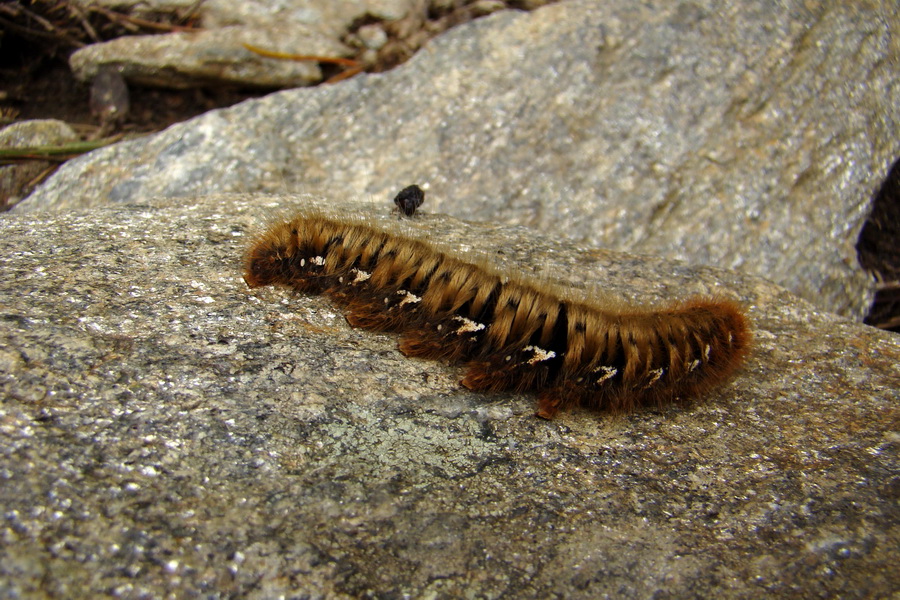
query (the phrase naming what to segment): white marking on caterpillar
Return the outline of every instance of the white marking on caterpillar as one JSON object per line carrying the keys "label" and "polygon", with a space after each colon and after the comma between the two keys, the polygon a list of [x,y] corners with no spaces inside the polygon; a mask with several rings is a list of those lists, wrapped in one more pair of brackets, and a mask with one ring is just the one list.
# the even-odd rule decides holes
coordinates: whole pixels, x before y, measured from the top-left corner
{"label": "white marking on caterpillar", "polygon": [[664,373],[664,368],[659,368],[648,372],[653,376],[644,388],[646,389],[652,386],[660,380]]}
{"label": "white marking on caterpillar", "polygon": [[473,333],[485,329],[485,325],[460,316],[454,316],[453,319],[464,323],[461,327],[457,329],[455,333],[459,335],[466,333]]}
{"label": "white marking on caterpillar", "polygon": [[534,365],[540,362],[554,358],[557,354],[553,351],[549,351],[535,346],[527,346],[522,350],[525,352],[530,351],[534,353],[533,357],[526,362],[530,365]]}
{"label": "white marking on caterpillar", "polygon": [[410,303],[417,303],[421,301],[421,298],[417,296],[406,290],[398,290],[397,293],[399,295],[404,295],[404,297],[401,301],[398,306],[402,307],[403,306]]}
{"label": "white marking on caterpillar", "polygon": [[365,271],[358,269],[354,269],[350,272],[356,274],[355,279],[350,283],[353,284],[363,282],[367,280],[371,277],[371,274]]}
{"label": "white marking on caterpillar", "polygon": [[324,266],[325,262],[325,258],[321,256],[317,256],[310,259],[311,264],[313,264],[319,266]]}
{"label": "white marking on caterpillar", "polygon": [[614,377],[618,373],[618,369],[608,366],[602,366],[602,365],[593,370],[594,374],[595,373],[603,371],[603,375],[597,379],[596,384],[600,384]]}

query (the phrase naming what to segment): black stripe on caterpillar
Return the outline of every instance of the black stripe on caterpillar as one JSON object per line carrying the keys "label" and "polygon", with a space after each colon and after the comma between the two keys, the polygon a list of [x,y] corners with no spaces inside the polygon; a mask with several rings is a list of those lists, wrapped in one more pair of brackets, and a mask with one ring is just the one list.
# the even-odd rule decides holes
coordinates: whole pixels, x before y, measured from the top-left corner
{"label": "black stripe on caterpillar", "polygon": [[561,409],[576,405],[617,412],[690,400],[727,381],[741,364],[751,342],[748,321],[739,305],[727,299],[698,297],[655,309],[622,307],[588,299],[573,299],[558,287],[519,276],[504,275],[492,267],[456,258],[423,240],[368,224],[317,214],[302,214],[272,227],[254,242],[246,255],[244,279],[250,288],[274,284],[311,294],[325,294],[346,309],[346,318],[353,327],[402,333],[399,348],[404,355],[465,363],[466,372],[461,384],[470,389],[484,391],[538,391],[538,416],[550,419]]}

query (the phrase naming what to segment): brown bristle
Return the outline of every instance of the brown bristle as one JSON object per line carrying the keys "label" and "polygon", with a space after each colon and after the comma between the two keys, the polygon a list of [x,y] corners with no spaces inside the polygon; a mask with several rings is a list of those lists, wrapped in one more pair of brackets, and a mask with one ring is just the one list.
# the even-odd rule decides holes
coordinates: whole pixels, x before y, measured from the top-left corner
{"label": "brown bristle", "polygon": [[302,215],[275,225],[252,245],[246,256],[244,278],[248,286],[283,285],[305,293],[324,293],[347,310],[347,321],[354,327],[401,333],[400,349],[405,355],[466,363],[463,386],[477,391],[538,391],[538,416],[550,419],[559,411],[577,405],[620,413],[644,406],[656,407],[697,397],[728,380],[741,364],[750,346],[749,324],[739,304],[722,298],[694,298],[657,309],[622,308],[565,297],[552,287],[520,277],[502,277],[490,268],[455,258],[423,241],[366,224],[316,214]]}

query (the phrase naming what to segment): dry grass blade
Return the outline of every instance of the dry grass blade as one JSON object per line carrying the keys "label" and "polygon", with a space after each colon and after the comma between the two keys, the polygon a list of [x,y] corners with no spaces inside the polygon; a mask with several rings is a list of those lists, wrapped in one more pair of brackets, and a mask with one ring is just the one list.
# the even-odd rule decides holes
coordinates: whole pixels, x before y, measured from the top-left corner
{"label": "dry grass blade", "polygon": [[[0,23],[4,30],[13,32],[26,39],[50,40],[58,42],[62,41],[67,45],[76,48],[83,48],[85,44],[46,18],[26,8],[19,3],[0,5],[0,13],[7,15],[10,19],[0,16]],[[22,23],[31,21],[38,24],[44,29],[38,29]]]}
{"label": "dry grass blade", "polygon": [[283,60],[302,61],[307,61],[338,65],[347,68],[343,71],[331,77],[324,82],[328,84],[348,79],[363,71],[364,67],[360,61],[354,59],[339,57],[329,57],[314,55],[306,55],[275,52],[244,43],[243,46],[247,50],[263,57]]}
{"label": "dry grass blade", "polygon": [[82,141],[59,145],[34,146],[13,148],[6,148],[0,149],[0,164],[12,164],[25,161],[40,160],[62,162],[85,153],[123,140],[125,135],[118,135],[102,139],[90,141]]}
{"label": "dry grass blade", "polygon": [[263,57],[296,61],[310,61],[341,65],[341,66],[356,67],[360,66],[360,62],[354,59],[338,57],[329,57],[314,55],[303,55],[277,52],[268,50],[244,43],[243,46],[248,50]]}

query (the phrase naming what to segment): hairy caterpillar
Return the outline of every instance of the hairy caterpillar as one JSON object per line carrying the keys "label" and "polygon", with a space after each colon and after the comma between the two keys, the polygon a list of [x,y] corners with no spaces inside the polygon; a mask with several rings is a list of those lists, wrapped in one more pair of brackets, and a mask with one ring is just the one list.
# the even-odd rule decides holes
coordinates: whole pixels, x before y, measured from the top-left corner
{"label": "hairy caterpillar", "polygon": [[346,320],[354,327],[402,333],[399,349],[407,356],[465,362],[466,372],[462,385],[475,391],[534,390],[539,393],[537,416],[550,419],[561,409],[576,405],[618,412],[690,399],[727,380],[740,364],[751,342],[747,321],[737,304],[724,299],[696,298],[658,309],[623,308],[572,297],[558,288],[521,277],[505,277],[489,267],[455,258],[424,241],[371,225],[317,214],[303,214],[275,225],[253,243],[246,256],[244,278],[250,289],[275,283],[309,294],[325,294],[347,310]]}

